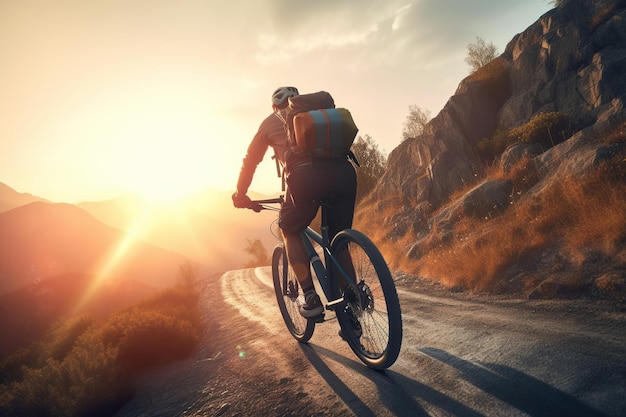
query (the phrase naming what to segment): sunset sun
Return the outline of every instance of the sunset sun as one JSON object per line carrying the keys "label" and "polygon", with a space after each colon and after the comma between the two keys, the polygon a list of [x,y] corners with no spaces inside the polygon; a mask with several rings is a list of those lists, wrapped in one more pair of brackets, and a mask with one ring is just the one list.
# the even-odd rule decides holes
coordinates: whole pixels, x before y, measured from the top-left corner
{"label": "sunset sun", "polygon": [[[174,74],[162,74],[154,79],[137,81],[132,90],[126,92],[121,96],[111,97],[101,91],[100,105],[96,110],[79,112],[67,124],[81,124],[77,127],[86,130],[88,126],[99,126],[98,130],[90,135],[108,138],[108,146],[97,164],[103,175],[107,175],[120,189],[151,200],[167,200],[178,199],[196,191],[208,188],[232,188],[240,166],[231,162],[234,158],[241,158],[246,146],[233,146],[235,140],[245,143],[252,132],[236,130],[236,124],[225,112],[221,112],[212,105],[210,98],[196,91],[201,82],[197,80],[175,81]],[[94,154],[101,150],[91,148],[88,143],[83,145],[89,153]],[[168,85],[170,89],[162,87],[159,95],[153,93],[161,83]],[[123,85],[116,85],[117,90],[122,90]]]}

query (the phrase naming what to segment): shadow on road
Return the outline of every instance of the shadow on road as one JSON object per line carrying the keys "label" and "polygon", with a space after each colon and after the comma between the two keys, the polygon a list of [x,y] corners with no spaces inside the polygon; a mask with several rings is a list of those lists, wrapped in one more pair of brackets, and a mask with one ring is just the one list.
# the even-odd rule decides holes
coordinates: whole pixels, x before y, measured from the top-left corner
{"label": "shadow on road", "polygon": [[477,364],[467,361],[436,348],[422,348],[421,352],[459,370],[466,381],[489,394],[534,417],[552,417],[557,416],[580,417],[599,417],[605,415],[570,395],[553,387],[548,384],[512,368],[498,364],[484,363]]}
{"label": "shadow on road", "polygon": [[452,415],[459,415],[471,417],[481,417],[482,415],[454,399],[431,388],[419,382],[392,371],[379,372],[368,368],[360,362],[352,360],[325,348],[311,344],[300,344],[302,351],[320,375],[351,410],[357,416],[374,416],[378,414],[356,395],[349,385],[354,385],[356,381],[343,382],[325,363],[321,356],[337,362],[370,380],[376,385],[378,392],[375,396],[377,405],[382,403],[391,414],[399,416],[413,416],[417,417],[429,415],[415,398],[419,398]]}

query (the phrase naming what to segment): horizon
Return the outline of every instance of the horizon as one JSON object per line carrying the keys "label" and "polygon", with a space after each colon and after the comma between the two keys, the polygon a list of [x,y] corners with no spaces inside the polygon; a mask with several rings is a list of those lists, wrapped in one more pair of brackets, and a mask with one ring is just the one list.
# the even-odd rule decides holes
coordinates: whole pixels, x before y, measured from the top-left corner
{"label": "horizon", "polygon": [[[100,201],[131,193],[154,199],[176,199],[195,191],[207,189],[234,190],[244,154],[262,119],[270,113],[269,96],[277,85],[296,85],[302,93],[324,90],[331,92],[338,106],[349,108],[363,136],[369,135],[386,155],[400,143],[409,105],[418,105],[436,116],[470,70],[464,61],[468,45],[478,37],[495,44],[501,54],[509,41],[553,7],[548,0],[520,3],[509,0],[492,4],[469,4],[464,1],[354,4],[299,4],[296,9],[252,2],[242,5],[187,3],[88,3],[72,0],[61,5],[38,0],[0,4],[0,50],[8,64],[0,68],[0,108],[5,119],[0,126],[1,181],[17,191],[57,202]],[[281,188],[269,152],[259,166],[251,190],[268,195]],[[319,20],[324,20],[325,27],[319,34]],[[320,36],[311,37],[313,27]]]}
{"label": "horizon", "polygon": [[[115,200],[126,199],[136,200],[142,204],[158,206],[178,205],[185,202],[185,200],[191,199],[211,193],[228,195],[229,199],[233,190],[222,188],[213,187],[199,188],[177,196],[157,196],[143,195],[139,192],[128,191],[120,194],[113,195],[99,199],[80,199],[71,201],[63,200],[53,200],[26,190],[18,190],[10,184],[0,180],[0,184],[9,188],[14,192],[21,195],[31,196],[51,203],[55,203],[77,205],[93,203],[102,203]],[[248,194],[252,197],[254,194],[258,198],[263,198],[282,193],[278,191],[274,193],[262,193],[251,189]]]}

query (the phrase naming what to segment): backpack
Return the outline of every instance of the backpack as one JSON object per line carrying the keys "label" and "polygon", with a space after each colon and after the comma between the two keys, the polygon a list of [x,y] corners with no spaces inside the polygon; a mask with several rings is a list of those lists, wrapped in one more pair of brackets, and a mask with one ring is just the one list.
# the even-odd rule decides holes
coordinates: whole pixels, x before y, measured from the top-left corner
{"label": "backpack", "polygon": [[308,154],[316,158],[335,158],[347,156],[354,141],[358,130],[349,111],[344,108],[335,108],[334,100],[330,94],[324,91],[290,97],[285,119],[290,149],[297,154]]}

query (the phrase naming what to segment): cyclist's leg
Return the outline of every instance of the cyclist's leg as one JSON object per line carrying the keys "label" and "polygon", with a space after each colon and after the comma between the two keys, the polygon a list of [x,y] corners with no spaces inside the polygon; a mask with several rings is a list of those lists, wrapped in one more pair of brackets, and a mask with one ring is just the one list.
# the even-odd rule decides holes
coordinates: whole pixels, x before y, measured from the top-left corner
{"label": "cyclist's leg", "polygon": [[289,262],[299,282],[301,287],[305,293],[314,289],[309,263],[309,259],[308,254],[302,240],[301,233],[292,233],[283,229],[282,232]]}
{"label": "cyclist's leg", "polygon": [[293,173],[290,179],[289,189],[287,191],[285,201],[282,206],[279,217],[279,224],[284,239],[288,260],[304,292],[314,289],[310,270],[308,254],[304,245],[301,235],[303,231],[310,223],[315,216],[317,210],[317,206],[312,204],[307,205],[300,203],[296,209],[291,191],[293,187],[300,188],[304,186],[298,181],[293,181],[299,179],[298,173]]}
{"label": "cyclist's leg", "polygon": [[[300,311],[303,316],[310,318],[321,316],[324,312],[319,296],[316,294],[312,279],[309,256],[302,239],[302,232],[308,226],[315,216],[318,208],[317,204],[313,202],[313,199],[305,199],[296,206],[288,189],[286,201],[281,208],[279,223],[284,239],[287,256],[304,294],[305,301]],[[294,186],[304,188],[305,185],[292,180],[289,185],[290,190]]]}
{"label": "cyclist's leg", "polygon": [[[329,234],[331,239],[338,233],[343,230],[351,228],[353,220],[355,204],[357,183],[356,178],[356,173],[352,165],[347,162],[333,166],[334,173],[333,174],[337,180],[335,184],[336,189],[334,194],[335,198],[329,208],[328,217]],[[339,255],[338,260],[343,270],[351,277],[355,278],[354,268],[350,256],[349,251],[344,251]],[[344,290],[347,283],[344,278],[339,278],[339,285]]]}

